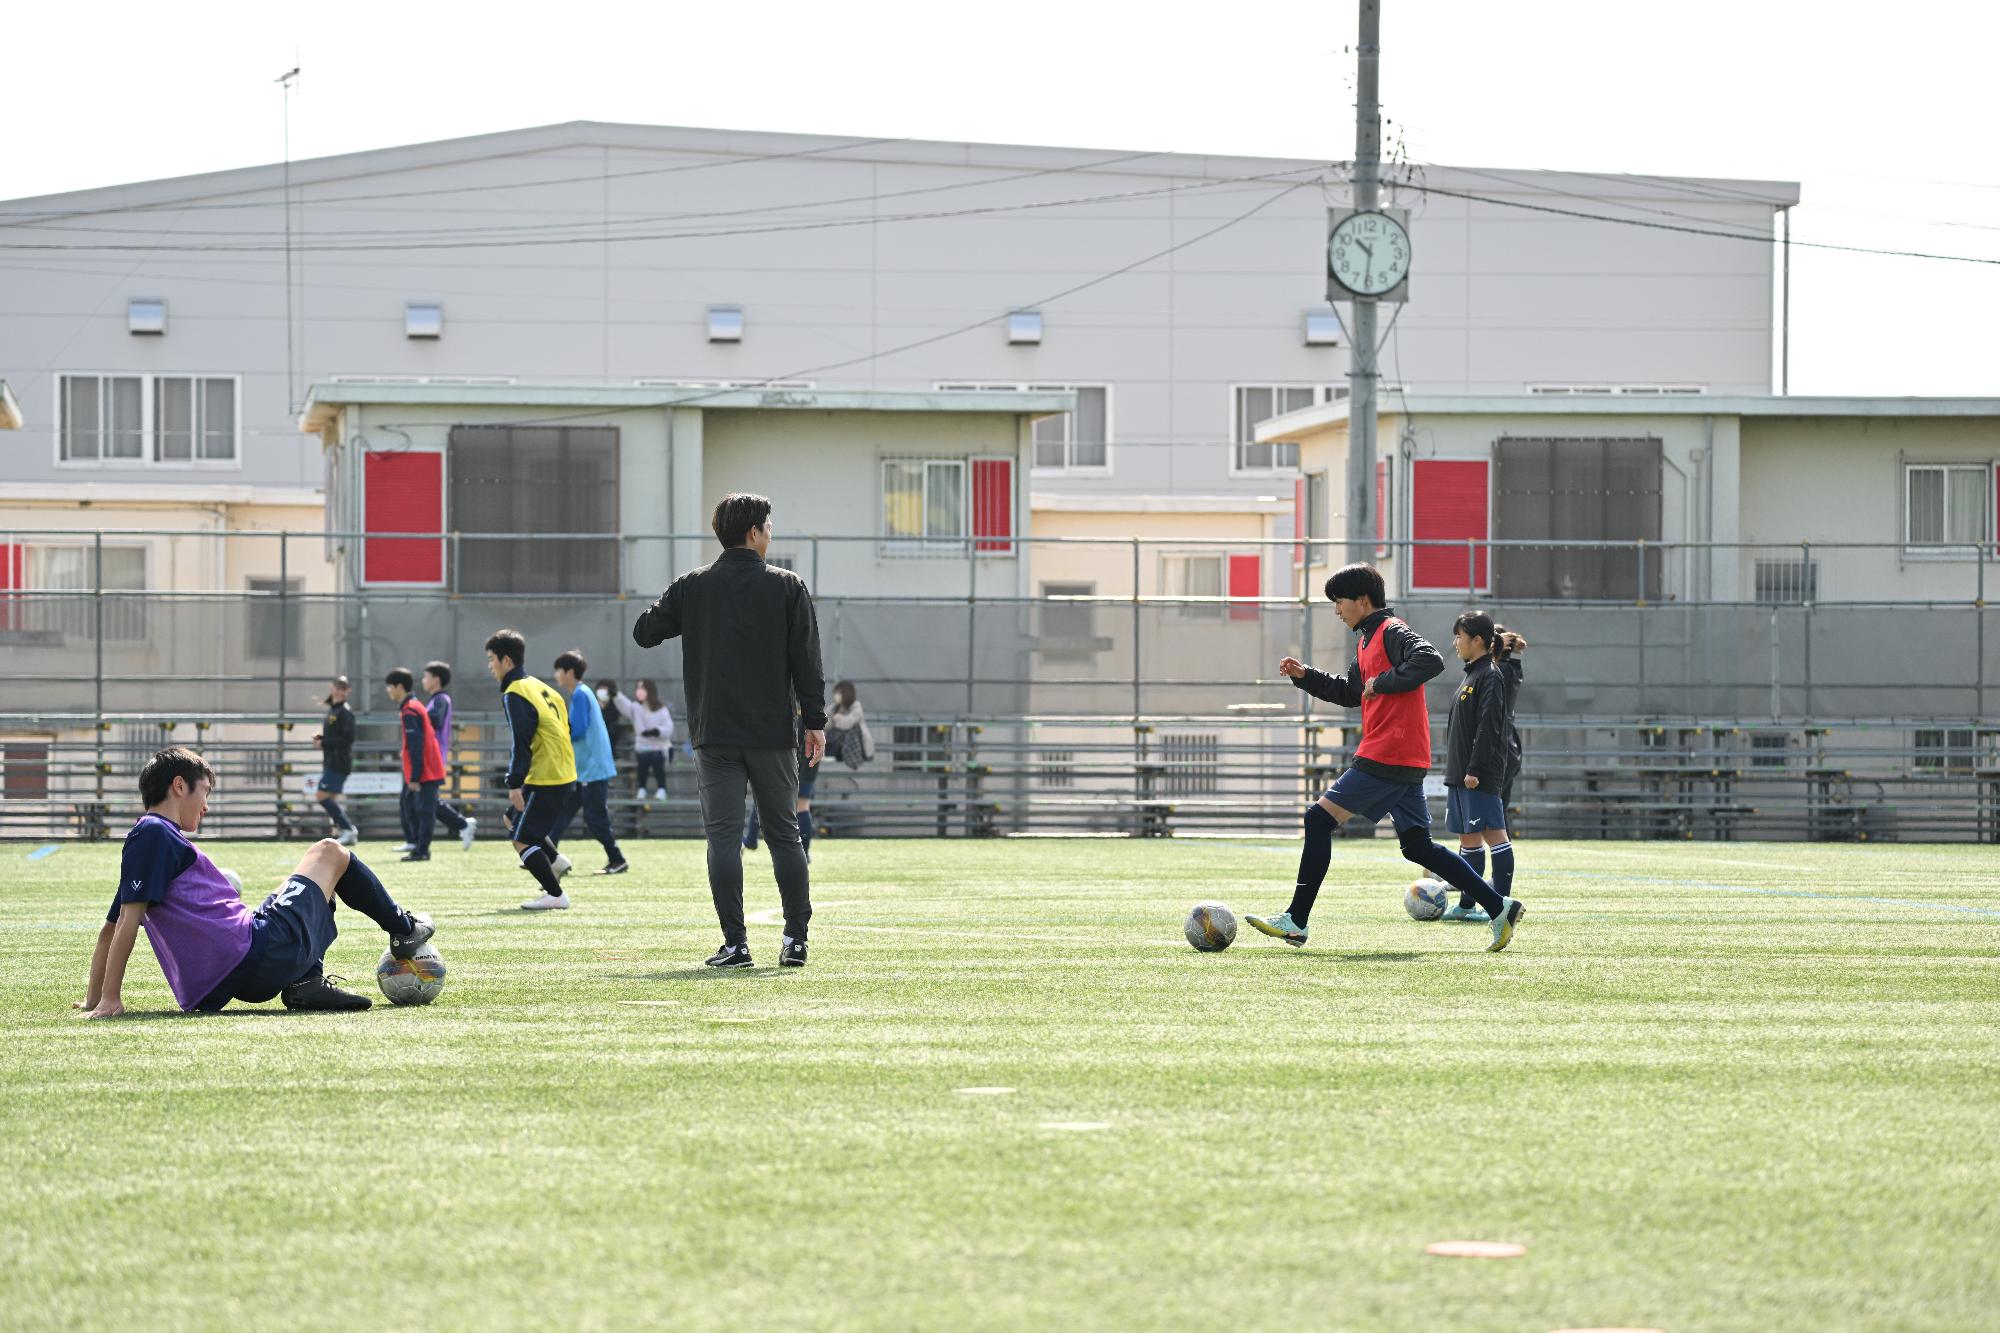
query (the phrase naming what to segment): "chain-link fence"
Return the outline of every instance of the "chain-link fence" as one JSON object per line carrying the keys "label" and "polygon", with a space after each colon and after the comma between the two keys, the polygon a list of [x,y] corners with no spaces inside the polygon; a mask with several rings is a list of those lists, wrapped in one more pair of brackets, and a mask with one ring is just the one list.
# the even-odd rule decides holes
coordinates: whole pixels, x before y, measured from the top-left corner
{"label": "chain-link fence", "polygon": [[[1280,828],[1353,739],[1346,711],[1310,700],[1276,672],[1286,654],[1339,670],[1353,641],[1317,588],[1330,562],[1327,543],[1240,539],[1008,538],[1003,543],[802,536],[772,550],[813,585],[827,679],[854,682],[890,758],[846,779],[873,832]],[[2000,767],[2000,724],[1987,725],[1989,690],[2000,682],[2000,619],[1984,604],[1984,550],[1928,581],[1962,600],[1815,600],[1831,567],[1847,589],[1888,588],[1913,559],[1905,548],[1393,542],[1380,551],[1392,576],[1446,550],[1469,572],[1472,590],[1430,588],[1395,598],[1397,610],[1449,657],[1451,620],[1474,604],[1530,639],[1519,721],[1539,741],[1528,777],[1546,827],[1585,833],[1757,836],[1880,832],[1905,789],[1924,792],[1922,813],[1900,809],[1899,836],[1986,836]],[[329,676],[345,673],[380,755],[393,743],[380,680],[391,667],[453,662],[466,798],[477,800],[498,714],[482,644],[497,627],[521,629],[538,673],[562,650],[581,648],[592,680],[651,680],[679,711],[680,652],[637,648],[630,626],[659,589],[632,586],[645,570],[692,567],[715,549],[696,536],[544,536],[511,538],[510,569],[535,550],[588,541],[617,555],[562,566],[589,588],[490,593],[490,536],[109,531],[0,534],[0,692],[0,831],[88,832],[128,799],[132,775],[170,723],[231,754],[239,790],[269,793],[241,814],[263,829],[318,827],[298,788],[317,768],[308,743]],[[1478,590],[1507,559],[1603,573],[1614,548],[1633,585],[1630,599],[1495,599]],[[438,587],[376,586],[357,580],[370,541],[435,543],[442,553]],[[661,832],[690,828],[692,791],[634,814]],[[1849,801],[1813,790],[1861,773],[1875,787]],[[1730,782],[1690,779],[1704,764]],[[1676,814],[1625,818],[1648,804]],[[1634,777],[1614,792],[1602,772]]]}

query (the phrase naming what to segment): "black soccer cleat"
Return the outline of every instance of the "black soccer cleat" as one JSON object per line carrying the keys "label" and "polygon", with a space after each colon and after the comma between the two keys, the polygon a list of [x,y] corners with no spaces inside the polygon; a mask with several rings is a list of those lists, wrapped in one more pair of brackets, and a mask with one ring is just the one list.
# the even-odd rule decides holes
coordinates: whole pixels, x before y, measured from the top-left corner
{"label": "black soccer cleat", "polygon": [[705,960],[705,966],[713,968],[750,968],[754,966],[747,944],[734,944],[724,943],[715,953]]}
{"label": "black soccer cleat", "polygon": [[627,873],[630,867],[627,861],[621,860],[614,863],[609,863],[594,874],[600,875],[614,875]]}
{"label": "black soccer cleat", "polygon": [[428,862],[431,858],[429,853],[421,853],[411,852],[400,857],[399,860],[406,863],[411,862]]}
{"label": "black soccer cleat", "polygon": [[790,937],[785,937],[781,948],[780,967],[804,967],[807,963],[807,942],[803,940],[795,940]]}
{"label": "black soccer cleat", "polygon": [[410,913],[412,928],[408,934],[391,936],[390,951],[395,958],[406,961],[414,957],[417,950],[435,935],[435,928],[428,914]]}
{"label": "black soccer cleat", "polygon": [[371,1008],[372,1001],[365,995],[341,989],[336,983],[345,979],[316,971],[313,975],[285,987],[281,993],[282,1003],[286,1009],[305,1011],[362,1011]]}

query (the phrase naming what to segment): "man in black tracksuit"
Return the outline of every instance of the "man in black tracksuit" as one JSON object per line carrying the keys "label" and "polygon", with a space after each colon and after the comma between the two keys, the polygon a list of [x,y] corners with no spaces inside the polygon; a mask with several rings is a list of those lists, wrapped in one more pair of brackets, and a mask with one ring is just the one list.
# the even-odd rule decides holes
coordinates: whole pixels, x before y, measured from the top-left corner
{"label": "man in black tracksuit", "polygon": [[824,680],[814,607],[804,580],[765,561],[771,540],[770,501],[758,495],[731,494],[716,505],[712,526],[724,550],[716,562],[679,577],[635,623],[632,637],[644,649],[681,637],[689,739],[697,759],[712,897],[724,938],[707,966],[752,967],[743,917],[742,842],[746,781],[755,797],[780,890],[785,920],[780,966],[804,966],[810,906],[809,874],[798,829],[797,797],[801,754],[795,724],[804,726],[803,761],[817,764],[825,745]]}

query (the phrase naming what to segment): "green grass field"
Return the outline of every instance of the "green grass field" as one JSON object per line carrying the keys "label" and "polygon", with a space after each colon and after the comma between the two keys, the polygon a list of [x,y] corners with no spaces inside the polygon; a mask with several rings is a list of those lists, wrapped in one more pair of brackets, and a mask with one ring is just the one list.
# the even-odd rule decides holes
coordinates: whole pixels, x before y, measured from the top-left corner
{"label": "green grass field", "polygon": [[[1185,906],[1207,896],[1263,912],[1283,908],[1296,856],[1283,842],[836,842],[816,845],[813,966],[711,974],[697,964],[717,939],[696,843],[634,844],[630,877],[573,880],[576,909],[546,918],[518,912],[528,881],[494,843],[407,868],[379,848],[372,860],[402,902],[435,913],[451,979],[432,1008],[293,1017],[274,1005],[181,1019],[142,941],[125,992],[139,1018],[86,1024],[70,1016],[116,873],[117,846],[67,846],[43,861],[0,846],[0,1324],[11,1328],[691,1326],[958,1328],[1749,1329],[1994,1327],[2000,1299],[2000,848],[1521,843],[1520,890],[1532,909],[1512,950],[1489,956],[1484,927],[1411,922],[1399,906],[1405,868],[1388,840],[1341,844],[1303,952],[1247,932],[1227,953],[1197,955],[1179,937]],[[297,844],[209,844],[259,898],[294,864]],[[345,909],[329,964],[372,991],[381,934]],[[748,857],[753,949],[776,962],[775,893],[762,852]],[[1529,1253],[1511,1262],[1429,1258],[1424,1245],[1443,1239],[1517,1240]]]}

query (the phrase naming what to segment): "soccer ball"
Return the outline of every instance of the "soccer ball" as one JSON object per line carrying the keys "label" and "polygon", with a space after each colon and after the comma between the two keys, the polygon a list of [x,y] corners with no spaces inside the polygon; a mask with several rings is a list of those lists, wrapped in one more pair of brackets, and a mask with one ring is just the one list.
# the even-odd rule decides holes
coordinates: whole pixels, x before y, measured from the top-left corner
{"label": "soccer ball", "polygon": [[233,869],[225,868],[220,868],[220,873],[240,897],[243,890],[243,883],[239,875]]}
{"label": "soccer ball", "polygon": [[1184,933],[1189,943],[1198,951],[1211,952],[1227,949],[1237,934],[1237,919],[1232,910],[1225,905],[1215,902],[1206,902],[1195,905],[1190,911],[1184,923]]}
{"label": "soccer ball", "polygon": [[376,975],[381,991],[393,1003],[399,1005],[422,1005],[432,1002],[442,990],[447,970],[443,960],[433,945],[427,942],[418,948],[410,960],[397,959],[391,951],[385,951],[378,965]]}
{"label": "soccer ball", "polygon": [[1438,920],[1447,908],[1450,896],[1448,886],[1438,881],[1426,878],[1417,880],[1408,886],[1403,901],[1404,908],[1412,918],[1421,921]]}

